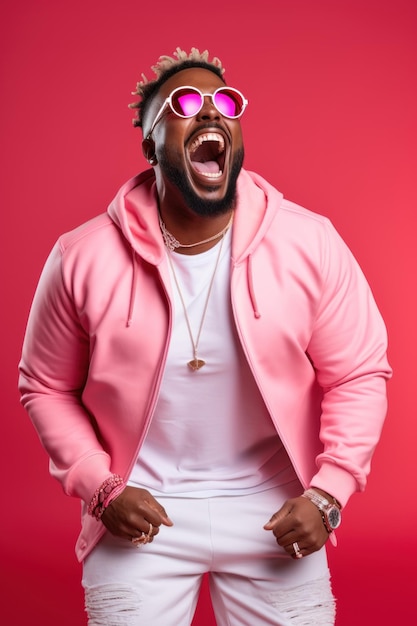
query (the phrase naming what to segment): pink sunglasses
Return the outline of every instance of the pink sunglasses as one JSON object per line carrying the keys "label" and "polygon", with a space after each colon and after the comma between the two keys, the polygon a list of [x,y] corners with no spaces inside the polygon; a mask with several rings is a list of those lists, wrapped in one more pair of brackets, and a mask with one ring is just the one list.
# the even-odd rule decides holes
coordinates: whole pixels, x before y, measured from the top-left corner
{"label": "pink sunglasses", "polygon": [[160,119],[168,104],[174,114],[182,118],[189,118],[197,115],[203,106],[205,97],[210,97],[215,107],[221,115],[229,119],[237,119],[241,117],[248,103],[248,102],[241,92],[236,89],[227,86],[218,88],[214,93],[203,93],[195,87],[189,86],[182,86],[173,90],[163,103],[156,116],[149,130],[148,138]]}

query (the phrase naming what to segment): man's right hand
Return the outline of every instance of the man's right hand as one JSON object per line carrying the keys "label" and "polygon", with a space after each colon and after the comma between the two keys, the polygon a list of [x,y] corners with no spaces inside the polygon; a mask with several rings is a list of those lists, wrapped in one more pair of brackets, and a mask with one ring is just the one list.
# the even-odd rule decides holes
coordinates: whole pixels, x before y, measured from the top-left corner
{"label": "man's right hand", "polygon": [[134,538],[140,537],[142,533],[149,534],[148,541],[152,541],[154,536],[158,534],[160,525],[172,526],[173,522],[168,516],[165,510],[147,490],[128,486],[108,505],[100,519],[104,525],[113,535],[125,538],[130,541]]}

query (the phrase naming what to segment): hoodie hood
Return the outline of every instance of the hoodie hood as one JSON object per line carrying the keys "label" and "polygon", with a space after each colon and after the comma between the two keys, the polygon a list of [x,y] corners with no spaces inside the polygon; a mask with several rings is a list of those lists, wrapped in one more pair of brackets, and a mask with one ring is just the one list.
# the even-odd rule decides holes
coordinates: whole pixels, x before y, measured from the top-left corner
{"label": "hoodie hood", "polygon": [[[120,190],[108,208],[109,216],[121,231],[131,247],[132,253],[132,279],[127,326],[131,325],[133,319],[135,295],[137,280],[137,270],[136,254],[152,265],[161,266],[166,257],[165,247],[159,226],[156,182],[153,169],[145,171],[128,181]],[[247,262],[247,286],[255,318],[259,318],[261,314],[258,309],[252,272],[252,255],[262,240],[279,209],[284,196],[274,188],[258,174],[242,169],[237,182],[237,200],[234,217],[232,237],[232,265],[236,266]]]}
{"label": "hoodie hood", "polygon": [[[134,252],[153,265],[159,265],[165,257],[165,249],[159,226],[156,182],[153,169],[149,169],[132,178],[123,185],[109,206],[108,215],[121,231]],[[283,196],[258,174],[242,169],[237,182],[237,201],[233,226],[232,252],[233,262],[239,264],[252,254],[262,240],[281,204]]]}
{"label": "hoodie hood", "polygon": [[108,208],[108,215],[120,230],[134,252],[138,254],[148,262],[154,265],[160,264],[164,255],[164,247],[159,225],[156,183],[153,169],[149,169],[130,179],[122,186]]}

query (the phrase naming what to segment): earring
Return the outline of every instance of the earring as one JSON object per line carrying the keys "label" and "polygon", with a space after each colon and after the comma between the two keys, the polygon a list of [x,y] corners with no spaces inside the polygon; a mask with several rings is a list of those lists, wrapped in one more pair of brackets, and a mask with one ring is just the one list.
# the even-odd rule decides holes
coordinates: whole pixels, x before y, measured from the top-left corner
{"label": "earring", "polygon": [[148,159],[149,164],[152,165],[152,166],[157,164],[157,159],[155,155],[152,156],[152,157]]}

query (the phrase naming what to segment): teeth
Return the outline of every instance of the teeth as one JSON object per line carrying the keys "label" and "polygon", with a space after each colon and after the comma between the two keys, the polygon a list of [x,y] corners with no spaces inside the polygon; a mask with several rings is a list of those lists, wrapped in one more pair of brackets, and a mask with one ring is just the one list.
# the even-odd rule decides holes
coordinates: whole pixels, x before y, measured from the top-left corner
{"label": "teeth", "polygon": [[211,132],[213,133],[208,133],[200,135],[194,140],[190,147],[190,153],[193,154],[204,142],[209,141],[218,143],[218,153],[224,152],[224,140],[221,134]]}
{"label": "teeth", "polygon": [[221,170],[217,172],[198,172],[202,175],[206,177],[214,179],[217,178],[221,177],[223,172]]}

